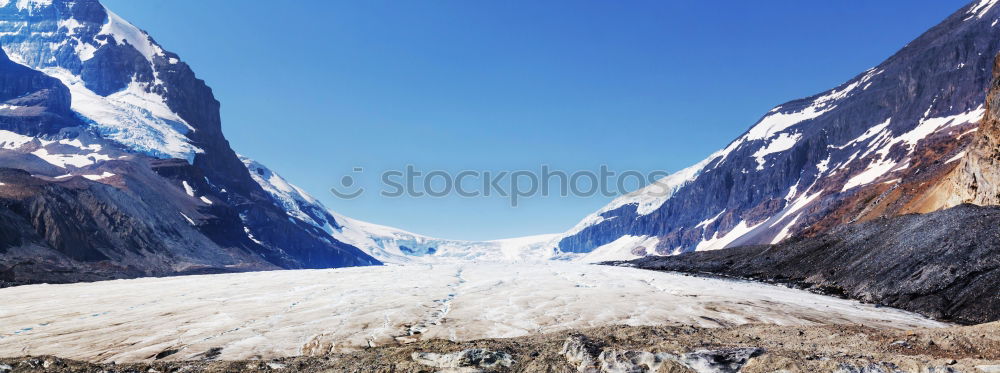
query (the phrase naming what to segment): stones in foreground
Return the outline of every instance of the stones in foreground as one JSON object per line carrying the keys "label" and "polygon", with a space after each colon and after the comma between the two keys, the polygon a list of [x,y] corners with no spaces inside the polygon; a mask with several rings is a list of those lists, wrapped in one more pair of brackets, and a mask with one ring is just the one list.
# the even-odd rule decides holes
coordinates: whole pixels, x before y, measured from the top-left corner
{"label": "stones in foreground", "polygon": [[710,350],[699,350],[678,355],[670,353],[611,349],[604,348],[603,344],[581,335],[573,335],[566,340],[561,351],[562,355],[582,373],[598,373],[676,371],[691,371],[701,373],[737,373],[750,359],[766,353],[765,349],[753,347]]}
{"label": "stones in foreground", "polygon": [[437,368],[444,368],[443,372],[462,373],[470,373],[483,371],[480,369],[491,369],[508,368],[514,364],[513,358],[507,353],[476,348],[456,352],[443,354],[428,352],[414,352],[411,356],[414,361],[421,364]]}

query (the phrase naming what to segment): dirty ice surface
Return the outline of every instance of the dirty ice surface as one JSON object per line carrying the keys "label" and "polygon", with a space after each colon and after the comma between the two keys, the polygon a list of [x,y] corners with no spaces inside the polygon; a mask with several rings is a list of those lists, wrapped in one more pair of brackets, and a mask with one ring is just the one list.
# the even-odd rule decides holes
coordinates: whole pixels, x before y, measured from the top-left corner
{"label": "dirty ice surface", "polygon": [[937,327],[945,325],[905,312],[771,285],[624,268],[567,263],[527,265],[467,264],[362,267],[324,270],[298,270],[123,280],[76,284],[19,286],[0,290],[0,357],[51,354],[66,358],[120,362],[152,359],[157,355],[169,360],[202,358],[207,351],[220,348],[219,359],[267,358],[350,350],[361,346],[400,343],[422,338],[471,339],[514,336],[612,324],[720,326],[756,322],[783,324],[862,324],[892,328]]}

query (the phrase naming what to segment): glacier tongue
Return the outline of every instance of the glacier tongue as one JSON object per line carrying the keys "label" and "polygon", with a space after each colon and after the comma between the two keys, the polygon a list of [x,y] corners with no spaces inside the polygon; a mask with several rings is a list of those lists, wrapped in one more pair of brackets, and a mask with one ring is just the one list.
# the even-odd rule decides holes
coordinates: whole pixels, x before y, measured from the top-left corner
{"label": "glacier tongue", "polygon": [[352,219],[334,213],[343,228],[332,233],[335,238],[360,248],[370,255],[386,263],[400,264],[405,263],[481,262],[487,263],[508,262],[540,262],[548,260],[576,258],[558,252],[553,241],[558,235],[550,234],[486,241],[472,241],[439,239],[412,233],[402,230]]}
{"label": "glacier tongue", "polygon": [[[0,289],[0,296],[14,306],[34,312],[0,312],[0,323],[15,333],[4,336],[0,354],[6,356],[51,354],[69,358],[106,361],[145,361],[166,349],[179,350],[167,360],[196,359],[213,348],[221,349],[220,360],[300,356],[308,346],[333,346],[342,351],[372,345],[394,344],[400,338],[467,340],[510,337],[606,325],[696,325],[708,327],[762,322],[777,325],[862,324],[889,328],[941,327],[946,325],[910,313],[773,285],[700,277],[627,268],[550,262],[543,264],[463,264],[380,266],[317,270],[299,270],[139,279],[65,285],[32,285]],[[414,325],[422,329],[422,334],[409,335]]]}
{"label": "glacier tongue", "polygon": [[559,235],[541,235],[489,241],[471,241],[440,239],[421,235],[394,228],[352,219],[329,210],[319,201],[262,164],[242,155],[241,159],[253,178],[279,205],[283,206],[288,216],[312,225],[325,231],[335,239],[355,246],[382,262],[392,264],[456,262],[538,262],[555,259],[572,259],[577,258],[556,251],[554,239]]}
{"label": "glacier tongue", "polygon": [[105,97],[100,96],[88,89],[79,77],[62,68],[44,68],[43,72],[60,80],[65,85],[70,88],[72,100],[72,110],[89,120],[90,125],[94,127],[100,135],[121,144],[134,151],[159,158],[173,158],[184,159],[192,163],[196,154],[204,151],[193,145],[185,135],[194,130],[189,124],[168,108],[163,98],[155,93],[147,92],[143,84],[133,81],[123,90]]}

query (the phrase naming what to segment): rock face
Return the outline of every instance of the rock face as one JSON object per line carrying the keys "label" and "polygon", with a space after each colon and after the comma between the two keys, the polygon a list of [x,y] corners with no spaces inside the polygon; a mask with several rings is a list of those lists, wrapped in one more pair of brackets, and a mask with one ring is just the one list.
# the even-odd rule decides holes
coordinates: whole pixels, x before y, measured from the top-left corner
{"label": "rock face", "polygon": [[973,141],[960,164],[936,192],[943,195],[946,204],[953,205],[959,203],[971,203],[981,205],[1000,205],[1000,55],[998,55],[993,68],[993,78],[986,102],[986,112]]}
{"label": "rock face", "polygon": [[96,0],[26,0],[0,2],[0,168],[0,213],[7,224],[0,240],[0,275],[6,283],[56,282],[183,273],[285,268],[317,268],[379,264],[377,260],[301,218],[290,215],[283,204],[259,185],[222,135],[218,103],[209,87],[175,54],[164,50],[147,34],[106,9]]}
{"label": "rock face", "polygon": [[504,352],[475,348],[452,353],[415,352],[411,355],[414,361],[421,364],[437,368],[445,368],[444,372],[480,372],[484,369],[495,370],[493,369],[509,368],[514,362],[511,356]]}
{"label": "rock face", "polygon": [[[953,205],[929,192],[960,165],[982,169],[995,164],[995,152],[981,154],[974,160],[959,162],[970,148],[983,113],[996,107],[986,103],[986,92],[991,83],[995,57],[1000,49],[1000,7],[993,0],[973,1],[913,41],[884,62],[829,91],[776,106],[740,137],[702,162],[635,193],[622,197],[586,219],[566,234],[557,245],[565,252],[589,252],[605,246],[621,251],[625,257],[637,247],[625,243],[642,242],[648,254],[667,254],[754,244],[775,243],[797,235],[815,235],[848,223],[915,212],[927,212]],[[977,178],[978,189],[986,191],[985,179]],[[994,132],[990,121],[980,133]]]}
{"label": "rock face", "polygon": [[[246,238],[242,244],[221,246],[199,232],[198,228],[187,222],[176,201],[161,193],[141,193],[146,188],[162,188],[166,182],[150,172],[143,176],[139,171],[127,176],[129,184],[138,184],[127,190],[77,177],[62,181],[48,181],[37,178],[22,170],[0,169],[0,177],[6,186],[0,192],[0,280],[8,285],[39,281],[54,282],[72,282],[143,276],[279,268],[254,254],[254,243]],[[187,212],[199,220],[203,215],[196,212]],[[162,214],[163,209],[174,213]]]}
{"label": "rock face", "polygon": [[602,343],[582,335],[573,335],[566,339],[561,352],[570,364],[576,365],[578,372],[589,373],[662,372],[737,373],[751,359],[766,353],[765,349],[752,347],[711,350],[704,349],[678,355],[673,353],[610,349]]}
{"label": "rock face", "polygon": [[803,285],[821,291],[917,312],[933,317],[965,323],[979,323],[1000,320],[1000,224],[1000,207],[983,207],[971,205],[961,205],[950,209],[926,214],[915,214],[848,225],[813,238],[795,239],[774,246],[749,246],[722,250],[690,253],[675,256],[642,258],[628,263],[640,268],[714,274]]}
{"label": "rock face", "polygon": [[0,128],[18,133],[30,135],[51,134],[63,127],[79,126],[83,123],[70,111],[70,97],[69,90],[56,79],[11,61],[4,52],[0,50]]}

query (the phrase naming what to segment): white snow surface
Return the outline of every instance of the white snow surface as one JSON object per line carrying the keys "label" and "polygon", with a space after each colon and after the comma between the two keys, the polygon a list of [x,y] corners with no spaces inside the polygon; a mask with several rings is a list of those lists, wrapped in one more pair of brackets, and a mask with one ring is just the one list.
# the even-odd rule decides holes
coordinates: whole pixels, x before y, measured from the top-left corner
{"label": "white snow surface", "polygon": [[[316,216],[316,212],[325,212],[326,208],[316,199],[300,188],[292,184],[285,179],[262,164],[242,155],[238,155],[240,159],[248,169],[252,178],[281,205],[289,216],[316,226],[328,232],[332,232],[335,222]],[[311,209],[317,209],[320,211],[307,211]]]}
{"label": "white snow surface", "polygon": [[767,162],[765,157],[770,154],[772,154],[785,151],[792,148],[802,137],[802,135],[798,133],[788,134],[790,133],[781,133],[764,147],[761,148],[752,155],[758,163],[757,170],[764,170],[765,166]]}
{"label": "white snow surface", "polygon": [[846,191],[855,187],[870,184],[890,171],[897,168],[898,163],[889,159],[883,159],[876,162],[872,162],[865,170],[851,177],[845,184],[842,189],[842,191]]}
{"label": "white snow surface", "polygon": [[342,227],[331,232],[334,238],[357,247],[381,261],[389,264],[469,262],[494,263],[498,262],[513,263],[534,263],[557,259],[554,240],[559,235],[547,234],[488,241],[472,241],[441,239],[420,235],[396,228],[361,221],[331,212]]}
{"label": "white snow surface", "polygon": [[22,135],[11,131],[5,130],[0,130],[0,149],[5,149],[9,150],[13,149],[17,149],[26,144],[34,140],[34,137]]}
{"label": "white snow surface", "polygon": [[951,163],[957,161],[961,159],[965,156],[967,152],[963,150],[964,151],[962,151],[958,153],[954,156],[943,163]]}
{"label": "white snow surface", "polygon": [[675,193],[681,188],[695,179],[709,163],[722,155],[720,153],[716,153],[694,165],[676,172],[634,192],[625,195],[616,199],[600,212],[608,211],[615,208],[629,204],[637,204],[637,214],[644,215],[649,214],[661,206]]}
{"label": "white snow surface", "polygon": [[804,121],[818,117],[835,108],[835,106],[815,105],[811,105],[800,111],[788,113],[778,112],[773,113],[765,117],[744,136],[743,140],[756,140],[767,139],[792,126]]}
{"label": "white snow surface", "polygon": [[798,220],[801,215],[800,212],[804,207],[808,205],[822,193],[818,192],[811,195],[804,195],[800,196],[794,200],[789,200],[789,203],[777,217],[773,217],[767,221],[773,222],[768,226],[772,227],[779,223],[780,223],[790,216],[795,215],[790,221],[788,221],[778,234],[772,239],[771,244],[776,244],[789,237],[791,228]]}
{"label": "white snow surface", "polygon": [[120,17],[109,9],[105,8],[108,15],[108,20],[103,26],[98,35],[110,35],[119,45],[128,44],[132,46],[137,50],[152,64],[154,55],[163,55],[163,50],[158,46],[152,43],[149,36],[140,29]]}
{"label": "white snow surface", "polygon": [[195,192],[193,188],[191,187],[187,181],[182,181],[182,185],[184,189],[186,194],[191,197],[195,197]]}
{"label": "white snow surface", "polygon": [[843,145],[839,146],[830,146],[837,149],[844,149],[850,146],[861,143],[873,138],[877,141],[883,136],[887,136],[892,133],[886,128],[890,125],[892,118],[888,118],[883,122],[868,129],[863,134]]}
{"label": "white snow surface", "polygon": [[103,179],[111,177],[116,175],[113,173],[107,172],[105,171],[98,175],[99,174],[96,174],[80,175],[90,180],[94,180],[94,181]]}
{"label": "white snow surface", "polygon": [[109,156],[98,153],[84,154],[55,154],[51,153],[45,148],[41,148],[31,153],[34,155],[57,167],[65,168],[69,166],[78,167],[84,167],[96,163],[97,161],[110,160]]}
{"label": "white snow surface", "polygon": [[319,270],[299,270],[124,280],[62,285],[34,285],[0,289],[0,299],[6,300],[0,310],[0,356],[47,355],[94,361],[142,361],[170,348],[180,350],[165,360],[189,360],[213,348],[221,348],[220,359],[267,358],[352,350],[364,346],[392,343],[399,338],[466,340],[516,336],[614,324],[727,326],[748,323],[768,323],[784,325],[859,324],[898,329],[947,326],[907,312],[765,284],[698,277],[635,269],[554,262],[546,264],[518,265],[479,264],[383,266]]}
{"label": "white snow surface", "polygon": [[74,169],[86,167],[104,161],[111,160],[117,152],[107,150],[103,144],[105,140],[92,138],[86,135],[72,139],[50,140],[28,136],[5,130],[0,130],[0,149],[10,151],[30,154],[54,166],[65,169]]}
{"label": "white snow surface", "polygon": [[715,232],[712,238],[704,240],[696,245],[696,251],[713,250],[723,249],[740,238],[744,235],[752,231],[764,223],[762,222],[752,226],[748,226],[746,221],[742,221],[725,234],[720,234],[719,232]]}
{"label": "white snow surface", "polygon": [[636,259],[646,255],[636,255],[636,250],[640,250],[649,255],[655,255],[655,250],[660,238],[656,237],[625,235],[610,243],[603,245],[584,255],[576,260],[586,263],[596,263],[608,261],[622,261]]}

